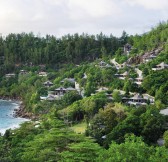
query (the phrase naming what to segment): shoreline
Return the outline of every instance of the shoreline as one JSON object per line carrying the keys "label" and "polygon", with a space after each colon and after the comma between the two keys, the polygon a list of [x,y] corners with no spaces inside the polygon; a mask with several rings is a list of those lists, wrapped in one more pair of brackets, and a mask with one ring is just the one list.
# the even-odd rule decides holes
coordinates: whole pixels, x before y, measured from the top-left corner
{"label": "shoreline", "polygon": [[[2,101],[2,118],[0,120],[1,124],[0,122],[0,136],[3,136],[5,134],[6,130],[10,129],[13,130],[20,127],[20,124],[28,121],[30,121],[32,120],[28,118],[24,118],[21,116],[16,116],[16,111],[20,109],[21,101],[17,99],[18,100],[14,99],[10,99],[6,97],[1,97],[0,100],[1,103]],[[7,103],[7,108],[6,106]],[[9,110],[8,108],[9,106]]]}
{"label": "shoreline", "polygon": [[38,118],[37,116],[32,113],[28,112],[25,111],[25,104],[24,106],[23,102],[20,97],[14,97],[4,96],[0,96],[0,100],[11,101],[15,102],[19,104],[18,108],[14,109],[13,113],[13,117],[15,118],[19,118],[18,117],[27,119],[32,120],[37,120]]}

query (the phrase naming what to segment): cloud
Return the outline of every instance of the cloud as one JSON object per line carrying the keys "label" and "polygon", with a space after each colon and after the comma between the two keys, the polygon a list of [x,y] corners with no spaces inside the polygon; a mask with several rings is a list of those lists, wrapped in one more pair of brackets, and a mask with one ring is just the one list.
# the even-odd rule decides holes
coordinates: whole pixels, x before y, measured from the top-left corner
{"label": "cloud", "polygon": [[168,13],[168,4],[167,0],[104,0],[0,0],[0,33],[3,33],[5,35],[12,32],[16,33],[33,31],[35,33],[40,33],[43,35],[47,34],[51,34],[59,36],[64,35],[70,33],[79,33],[86,32],[84,33],[94,34],[102,32],[108,34],[112,33],[115,35],[120,36],[123,30],[129,31],[130,34],[137,33],[142,33],[144,30],[149,29],[150,24],[154,25],[162,20],[166,20]]}
{"label": "cloud", "polygon": [[84,18],[86,16],[94,18],[99,18],[112,15],[116,15],[122,12],[121,11],[121,10],[114,1],[108,0],[69,0],[68,6],[70,10],[70,17],[73,19],[77,19]]}
{"label": "cloud", "polygon": [[168,5],[168,1],[166,0],[126,0],[126,2],[130,5],[134,6],[138,5],[142,6],[147,9],[159,10],[166,9],[167,9]]}

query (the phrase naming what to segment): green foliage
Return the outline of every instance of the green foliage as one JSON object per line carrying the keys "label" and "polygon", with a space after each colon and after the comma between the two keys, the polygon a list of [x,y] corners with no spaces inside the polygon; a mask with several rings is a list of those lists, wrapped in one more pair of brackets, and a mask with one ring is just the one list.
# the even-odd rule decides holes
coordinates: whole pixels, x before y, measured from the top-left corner
{"label": "green foliage", "polygon": [[121,102],[121,98],[122,99],[120,94],[119,91],[114,91],[112,95],[113,98],[115,102]]}
{"label": "green foliage", "polygon": [[[138,109],[133,111],[122,121],[107,135],[107,138],[105,142],[106,145],[110,143],[114,140],[115,141],[118,143],[122,143],[124,140],[124,136],[128,133],[132,133],[136,135],[137,136],[142,136],[147,143],[152,144],[150,143],[155,143],[162,134],[163,134],[164,128],[163,126],[166,121],[164,117],[162,117],[161,113],[160,115],[158,110],[153,108],[148,108],[144,113],[144,109],[142,108],[141,108]],[[142,110],[140,111],[139,109],[140,109]]]}
{"label": "green foliage", "polygon": [[[11,130],[7,130],[4,136],[0,136],[0,161],[9,162],[19,162],[60,161],[143,161],[168,161],[167,156],[167,149],[163,147],[157,147],[149,146],[142,141],[138,136],[142,136],[145,142],[151,145],[156,145],[156,141],[164,133],[165,145],[167,148],[167,132],[164,127],[166,122],[166,118],[159,114],[159,109],[166,107],[168,104],[168,76],[168,70],[153,71],[150,69],[163,61],[168,64],[168,47],[167,43],[168,33],[167,23],[160,23],[157,27],[142,35],[128,36],[126,32],[123,32],[121,37],[117,38],[111,35],[108,37],[101,33],[95,36],[85,34],[79,35],[77,34],[64,36],[58,39],[56,37],[47,35],[42,38],[37,37],[32,33],[10,34],[4,38],[0,37],[0,56],[5,59],[0,61],[0,97],[18,98],[22,100],[25,107],[24,111],[39,119],[39,123],[31,122],[22,124],[19,129]],[[129,56],[123,55],[123,47],[126,43],[130,43],[133,47],[130,53],[130,56],[140,55],[159,47],[163,47],[163,51],[155,59],[148,63],[139,65],[139,67],[143,72],[144,80],[141,88],[137,86],[127,78],[126,80],[120,80],[113,75],[118,71],[112,67],[103,68],[98,65],[101,60],[96,58],[101,58],[108,63],[110,58],[115,58],[120,63],[125,62]],[[130,92],[148,93],[155,96],[156,101],[154,106],[150,106],[135,108],[123,106],[120,102],[122,98],[119,93],[114,91],[112,95],[114,103],[108,103],[109,101],[104,93],[99,93],[91,96],[98,88],[104,86],[109,87],[109,94],[115,89],[125,90],[128,97]],[[75,92],[66,93],[61,100],[52,101],[40,101],[40,96],[47,95],[48,91],[53,90],[60,86],[70,87],[75,85],[65,81],[61,86],[61,81],[66,78],[74,78],[80,84],[80,88],[84,89],[85,97],[81,98],[79,94]],[[69,126],[81,121],[86,121],[87,125],[86,135],[91,136],[100,144],[109,149],[105,150],[92,140],[83,135],[75,134]],[[126,67],[118,72],[129,71],[131,77],[136,79],[137,76],[133,68]],[[42,85],[46,80],[50,80],[55,84],[50,88],[46,88]],[[47,77],[39,77],[37,73],[44,70],[49,73]],[[15,78],[5,78],[4,74],[13,72],[16,74]],[[23,75],[19,74],[20,69],[24,69],[29,72]],[[94,60],[96,62],[88,63]],[[87,77],[83,78],[85,73]],[[125,135],[127,137],[124,143]],[[133,133],[135,136],[129,135]]]}
{"label": "green foliage", "polygon": [[167,149],[168,147],[168,131],[165,131],[164,133],[164,137],[163,135],[165,143],[164,144]]}
{"label": "green foliage", "polygon": [[167,149],[163,147],[155,147],[157,148],[151,147],[149,146],[144,143],[141,138],[131,135],[125,139],[125,142],[121,144],[120,145],[113,142],[108,150],[104,150],[101,152],[96,160],[99,162],[103,161],[110,162],[122,162],[120,161],[127,162],[133,161],[144,162],[146,161],[155,162],[162,160],[160,161],[166,162],[168,159],[167,153]]}
{"label": "green foliage", "polygon": [[123,45],[124,42],[121,43],[119,39],[113,36],[108,37],[101,33],[96,36],[85,34],[80,35],[76,34],[72,35],[66,35],[61,38],[57,39],[56,37],[47,35],[41,38],[36,36],[32,33],[27,34],[23,33],[20,34],[9,34],[4,40],[1,36],[0,47],[0,56],[4,56],[3,64],[6,66],[2,67],[1,73],[2,72],[12,71],[17,68],[15,64],[31,65],[29,66],[43,64],[54,65],[56,69],[60,68],[61,64],[69,62],[70,63],[79,63],[83,61],[94,60],[98,57],[106,57],[106,55],[110,53],[114,54],[118,47]]}
{"label": "green foliage", "polygon": [[[142,85],[143,87],[149,94],[154,95],[156,94],[156,90],[160,90],[158,89],[161,88],[160,91],[164,91],[162,92],[164,93],[167,83],[166,83],[168,79],[167,70],[160,70],[162,71],[157,71],[152,73],[146,77],[145,78]],[[165,85],[165,89],[164,87]]]}
{"label": "green foliage", "polygon": [[87,130],[87,134],[95,138],[99,144],[103,144],[103,139],[102,137],[106,135],[112,131],[118,123],[122,121],[125,117],[126,116],[123,108],[122,105],[118,105],[108,104],[104,109],[100,109],[98,113],[99,114],[96,114],[89,125]]}
{"label": "green foliage", "polygon": [[65,105],[69,105],[78,100],[82,99],[82,98],[79,94],[79,93],[75,91],[72,91],[67,93],[63,96],[62,101],[63,103],[64,101]]}
{"label": "green foliage", "polygon": [[80,121],[85,118],[84,117],[84,116],[88,116],[86,117],[91,118],[99,111],[100,108],[104,106],[107,101],[107,99],[105,95],[103,94],[96,94],[98,95],[91,96],[75,102],[71,105],[67,107],[67,108],[60,111],[59,113],[65,118],[65,117],[69,119],[67,120],[74,121]]}
{"label": "green foliage", "polygon": [[91,143],[91,141],[87,140],[89,141],[83,142],[70,144],[66,149],[67,149],[67,151],[63,151],[60,155],[61,155],[61,159],[60,161],[68,162],[70,161],[79,162],[77,161],[85,162],[87,161],[92,162],[96,162],[96,158],[99,156],[100,152],[102,149],[99,145],[95,143]]}

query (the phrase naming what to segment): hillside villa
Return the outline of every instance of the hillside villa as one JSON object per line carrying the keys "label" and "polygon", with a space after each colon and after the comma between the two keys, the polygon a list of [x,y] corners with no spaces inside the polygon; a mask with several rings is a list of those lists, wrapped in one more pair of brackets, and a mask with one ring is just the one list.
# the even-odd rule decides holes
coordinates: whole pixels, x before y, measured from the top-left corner
{"label": "hillside villa", "polygon": [[46,87],[50,87],[54,85],[53,84],[51,81],[47,81],[42,84]]}
{"label": "hillside villa", "polygon": [[151,69],[155,71],[160,70],[167,69],[168,68],[168,64],[166,64],[163,62],[159,63],[161,64],[156,65],[156,68],[153,68]]}

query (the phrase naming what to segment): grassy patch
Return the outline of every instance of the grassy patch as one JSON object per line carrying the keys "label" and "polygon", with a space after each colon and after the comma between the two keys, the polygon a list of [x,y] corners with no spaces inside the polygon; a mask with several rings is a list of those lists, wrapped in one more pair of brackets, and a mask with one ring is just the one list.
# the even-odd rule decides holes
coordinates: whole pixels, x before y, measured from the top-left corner
{"label": "grassy patch", "polygon": [[72,130],[76,133],[81,133],[81,134],[85,133],[85,131],[87,126],[88,125],[84,122],[77,124],[71,127]]}

